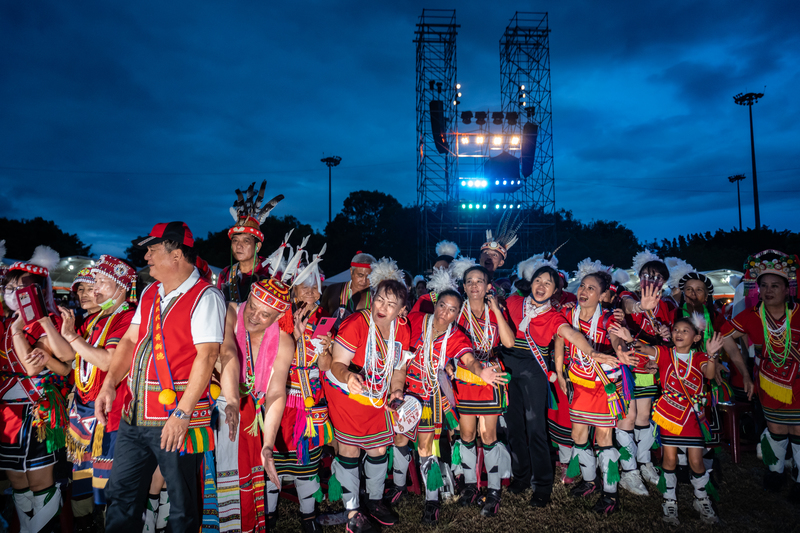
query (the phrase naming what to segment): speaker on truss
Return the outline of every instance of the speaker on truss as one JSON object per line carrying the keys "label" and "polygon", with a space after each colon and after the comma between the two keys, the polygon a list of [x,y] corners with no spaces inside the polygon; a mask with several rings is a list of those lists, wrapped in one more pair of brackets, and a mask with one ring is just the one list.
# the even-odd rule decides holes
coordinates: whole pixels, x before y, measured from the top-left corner
{"label": "speaker on truss", "polygon": [[535,121],[528,121],[523,127],[523,131],[521,149],[521,172],[522,176],[527,178],[532,174],[539,126]]}
{"label": "speaker on truss", "polygon": [[446,137],[443,101],[439,100],[430,100],[430,111],[431,129],[437,151],[441,154],[446,154],[449,150],[449,146]]}

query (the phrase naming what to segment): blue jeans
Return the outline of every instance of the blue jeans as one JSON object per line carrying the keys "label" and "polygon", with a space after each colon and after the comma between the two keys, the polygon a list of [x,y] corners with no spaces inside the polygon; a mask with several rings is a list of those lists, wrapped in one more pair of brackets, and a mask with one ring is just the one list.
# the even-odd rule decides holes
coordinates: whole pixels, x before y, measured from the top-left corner
{"label": "blue jeans", "polygon": [[166,531],[196,533],[200,526],[200,509],[198,505],[198,473],[202,454],[190,454],[180,455],[176,452],[168,452],[160,448],[161,427],[145,427],[131,426],[123,420],[120,424],[115,447],[115,455],[109,481],[105,490],[107,501],[106,530],[115,533],[141,533],[143,525],[142,520],[152,476],[158,465],[166,482],[170,503],[170,514]]}

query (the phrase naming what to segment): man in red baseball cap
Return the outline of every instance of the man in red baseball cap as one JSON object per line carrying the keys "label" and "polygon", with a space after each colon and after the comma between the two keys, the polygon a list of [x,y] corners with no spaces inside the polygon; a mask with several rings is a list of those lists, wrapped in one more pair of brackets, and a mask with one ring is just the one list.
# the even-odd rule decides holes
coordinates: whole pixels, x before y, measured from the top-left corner
{"label": "man in red baseball cap", "polygon": [[148,248],[145,258],[156,281],[144,290],[130,326],[118,345],[106,378],[95,402],[95,413],[99,423],[106,424],[116,396],[116,386],[127,376],[132,399],[124,406],[116,443],[115,458],[106,492],[108,506],[106,527],[115,533],[140,531],[145,502],[139,495],[140,488],[148,484],[157,465],[165,479],[170,501],[170,521],[187,531],[199,530],[200,518],[196,504],[197,492],[196,474],[203,452],[214,450],[214,434],[210,427],[212,400],[209,387],[211,374],[218,357],[224,333],[225,305],[222,294],[200,275],[196,267],[196,255],[192,233],[184,222],[157,223],[148,236],[132,241],[135,246]]}

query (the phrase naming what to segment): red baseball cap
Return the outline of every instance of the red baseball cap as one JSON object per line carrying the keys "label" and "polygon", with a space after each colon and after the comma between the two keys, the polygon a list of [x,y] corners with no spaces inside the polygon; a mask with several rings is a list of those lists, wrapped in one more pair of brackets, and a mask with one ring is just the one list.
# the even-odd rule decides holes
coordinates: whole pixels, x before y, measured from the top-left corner
{"label": "red baseball cap", "polygon": [[147,237],[140,237],[131,241],[135,247],[143,249],[162,242],[166,240],[174,241],[189,247],[193,247],[194,241],[192,233],[188,226],[184,222],[178,221],[164,223],[159,223],[155,225]]}

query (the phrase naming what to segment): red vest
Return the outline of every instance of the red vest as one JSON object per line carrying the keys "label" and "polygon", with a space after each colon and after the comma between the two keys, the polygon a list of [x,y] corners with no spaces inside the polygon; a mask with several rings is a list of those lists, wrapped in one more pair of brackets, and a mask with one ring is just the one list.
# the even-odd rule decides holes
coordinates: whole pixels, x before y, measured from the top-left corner
{"label": "red vest", "polygon": [[[140,426],[163,426],[169,418],[168,409],[157,400],[161,389],[156,372],[151,343],[152,319],[151,315],[160,282],[152,283],[145,291],[140,301],[141,317],[138,339],[128,378],[128,383],[133,399],[123,412],[124,419],[130,424]],[[197,351],[192,337],[191,322],[192,314],[205,291],[213,287],[201,277],[188,291],[174,298],[162,313],[162,324],[163,340],[178,402],[186,389],[192,366],[197,355]],[[207,383],[204,391],[192,414],[190,428],[206,427],[210,425],[211,407]]]}

